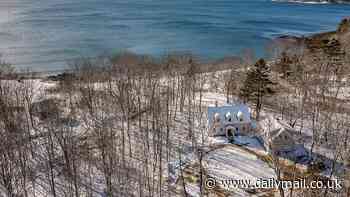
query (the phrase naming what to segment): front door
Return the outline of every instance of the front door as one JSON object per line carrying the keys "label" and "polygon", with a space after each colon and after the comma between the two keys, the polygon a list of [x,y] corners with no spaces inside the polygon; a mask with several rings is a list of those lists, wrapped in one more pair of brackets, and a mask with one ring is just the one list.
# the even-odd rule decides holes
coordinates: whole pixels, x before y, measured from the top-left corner
{"label": "front door", "polygon": [[232,128],[228,128],[227,130],[227,134],[226,135],[228,139],[229,144],[230,143],[233,143],[234,139],[234,130]]}

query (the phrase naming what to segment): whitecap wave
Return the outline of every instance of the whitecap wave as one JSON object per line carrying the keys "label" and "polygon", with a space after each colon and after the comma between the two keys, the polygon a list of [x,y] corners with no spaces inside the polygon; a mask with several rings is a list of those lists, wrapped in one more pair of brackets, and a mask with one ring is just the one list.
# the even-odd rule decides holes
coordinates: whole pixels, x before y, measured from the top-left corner
{"label": "whitecap wave", "polygon": [[312,1],[296,0],[271,0],[274,2],[285,2],[294,3],[309,4],[329,4],[332,2],[326,1]]}

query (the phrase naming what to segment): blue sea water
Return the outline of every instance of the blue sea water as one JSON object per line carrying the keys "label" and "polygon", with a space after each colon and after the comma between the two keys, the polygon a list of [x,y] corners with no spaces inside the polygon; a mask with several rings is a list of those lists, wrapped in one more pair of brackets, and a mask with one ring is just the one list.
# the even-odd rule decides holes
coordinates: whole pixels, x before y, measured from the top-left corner
{"label": "blue sea water", "polygon": [[157,56],[176,51],[188,51],[204,59],[215,59],[238,54],[242,49],[251,48],[259,55],[264,55],[264,46],[274,37],[286,34],[295,35],[308,34],[323,31],[333,30],[343,17],[350,16],[350,5],[342,4],[304,4],[298,3],[276,2],[269,0],[0,0],[0,51],[6,59],[21,68],[31,67],[36,70],[52,70],[64,68],[67,62],[75,58],[114,53],[121,50],[128,50],[133,52]]}

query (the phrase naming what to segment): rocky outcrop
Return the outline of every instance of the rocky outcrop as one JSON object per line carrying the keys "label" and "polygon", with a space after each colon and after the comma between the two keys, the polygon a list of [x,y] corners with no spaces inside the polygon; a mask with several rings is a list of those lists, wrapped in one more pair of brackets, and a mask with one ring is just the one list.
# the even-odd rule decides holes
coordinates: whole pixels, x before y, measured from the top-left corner
{"label": "rocky outcrop", "polygon": [[338,27],[337,32],[338,33],[342,34],[350,32],[350,18],[346,18],[342,20]]}
{"label": "rocky outcrop", "polygon": [[[307,48],[311,50],[311,51],[315,49],[316,50],[333,43],[335,41],[340,42],[340,44],[344,44],[344,37],[345,37],[350,34],[350,18],[344,18],[340,23],[338,26],[337,30],[333,31],[325,32],[314,34],[310,36],[301,36],[303,37],[284,35],[286,36],[281,36],[275,39],[274,41],[278,43],[281,43],[285,45],[294,46],[298,46],[303,45]],[[348,36],[346,39],[348,40]]]}

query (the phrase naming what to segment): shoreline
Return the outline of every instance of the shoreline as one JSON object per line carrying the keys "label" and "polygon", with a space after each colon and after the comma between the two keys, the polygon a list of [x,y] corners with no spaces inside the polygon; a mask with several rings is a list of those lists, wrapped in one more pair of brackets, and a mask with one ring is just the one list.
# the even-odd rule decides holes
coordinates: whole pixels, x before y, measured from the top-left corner
{"label": "shoreline", "polygon": [[[270,44],[277,43],[290,45],[295,46],[305,44],[307,48],[309,44],[308,42],[317,41],[321,41],[326,39],[330,39],[337,36],[342,30],[342,23],[345,21],[347,28],[345,31],[350,31],[350,18],[344,18],[339,25],[337,29],[329,31],[319,32],[301,36],[295,35],[291,35],[287,34],[278,36],[272,39],[265,47],[266,47]],[[215,58],[211,59],[203,58],[193,55],[189,52],[173,52],[168,55],[174,55],[180,57],[189,55],[193,57],[198,60],[198,64],[202,66],[211,67],[203,70],[209,72],[215,67],[218,70],[222,70],[227,69],[234,64],[242,64],[242,54],[240,55],[223,56],[222,58]],[[15,67],[15,75],[22,77],[35,76],[38,78],[46,78],[50,76],[57,76],[61,74],[73,72],[73,69],[65,68],[60,69],[44,70],[35,70],[35,68],[27,68],[28,72],[22,72],[16,68],[16,65],[12,65]],[[160,62],[161,58],[166,56],[156,57],[152,55],[139,54],[127,51],[125,54],[130,54],[136,58],[143,57],[150,57]],[[97,59],[99,56],[95,57],[88,57],[88,59]],[[125,53],[120,53],[118,55],[122,55]],[[255,54],[253,51],[253,56]]]}

